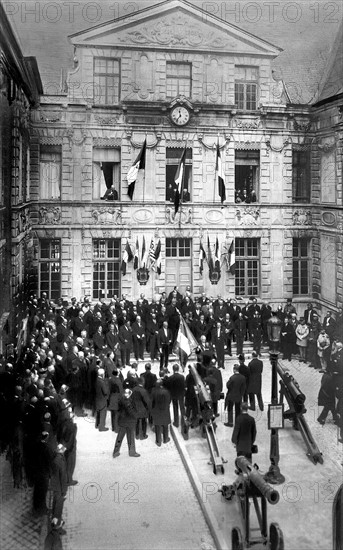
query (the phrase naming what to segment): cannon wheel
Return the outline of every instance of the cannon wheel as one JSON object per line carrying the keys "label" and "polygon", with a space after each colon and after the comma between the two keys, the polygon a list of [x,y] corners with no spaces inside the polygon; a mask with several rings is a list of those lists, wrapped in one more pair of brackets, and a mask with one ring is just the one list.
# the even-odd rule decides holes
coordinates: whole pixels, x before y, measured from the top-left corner
{"label": "cannon wheel", "polygon": [[278,523],[272,523],[270,524],[269,533],[269,546],[270,550],[284,550],[284,542],[283,535],[282,531],[279,526]]}
{"label": "cannon wheel", "polygon": [[240,530],[239,527],[234,527],[231,532],[231,536],[232,550],[244,550],[243,543],[242,535]]}

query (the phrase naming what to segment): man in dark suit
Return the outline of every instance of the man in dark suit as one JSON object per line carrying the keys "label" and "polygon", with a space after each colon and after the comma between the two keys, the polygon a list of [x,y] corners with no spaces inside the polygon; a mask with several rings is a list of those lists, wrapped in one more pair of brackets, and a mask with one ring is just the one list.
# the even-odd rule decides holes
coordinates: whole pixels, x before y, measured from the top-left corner
{"label": "man in dark suit", "polygon": [[241,410],[241,405],[243,396],[246,390],[246,380],[244,376],[239,372],[239,365],[235,364],[233,368],[233,374],[228,381],[226,385],[227,389],[227,392],[225,400],[224,410],[228,409],[228,422],[223,424],[228,427],[233,427],[233,408],[235,405],[235,415],[236,419],[239,415]]}
{"label": "man in dark suit", "polygon": [[217,358],[218,368],[224,369],[224,359],[226,344],[226,334],[221,322],[217,320],[216,325],[211,332],[211,343],[215,354]]}
{"label": "man in dark suit", "polygon": [[108,383],[104,380],[105,374],[104,369],[100,368],[98,372],[96,383],[95,406],[96,410],[96,419],[95,428],[97,428],[101,431],[109,431],[105,426],[107,410],[107,404],[109,393]]}
{"label": "man in dark suit", "polygon": [[207,375],[204,380],[209,386],[210,390],[212,403],[213,407],[213,412],[217,418],[219,416],[218,411],[218,402],[220,398],[223,388],[223,382],[222,375],[219,369],[216,365],[216,360],[212,359],[208,370]]}
{"label": "man in dark suit", "polygon": [[130,366],[130,356],[132,348],[132,331],[129,320],[125,320],[127,321],[120,327],[119,332],[119,337],[121,357],[122,366]]}
{"label": "man in dark suit", "polygon": [[326,332],[329,337],[331,342],[333,341],[336,330],[336,323],[332,315],[332,312],[329,310],[324,318],[322,323],[322,327]]}
{"label": "man in dark suit", "polygon": [[181,419],[183,419],[185,415],[184,399],[185,397],[185,379],[183,375],[179,373],[179,365],[174,363],[173,368],[173,375],[169,377],[164,380],[164,386],[170,393],[172,401],[173,407],[174,420],[173,424],[175,427],[179,427],[179,407],[180,409]]}
{"label": "man in dark suit", "polygon": [[245,401],[241,406],[241,414],[236,418],[235,425],[232,436],[232,442],[236,447],[237,456],[243,456],[251,461],[252,455],[252,446],[255,441],[257,432],[256,429],[255,419],[248,414],[248,405]]}
{"label": "man in dark suit", "polygon": [[171,350],[172,340],[172,333],[169,328],[168,321],[164,321],[162,328],[158,332],[158,344],[160,355],[160,370],[165,369],[168,373],[168,364],[169,354]]}
{"label": "man in dark suit", "polygon": [[264,410],[264,406],[262,397],[261,392],[262,378],[263,366],[263,362],[257,358],[257,351],[252,351],[252,359],[248,365],[249,371],[249,380],[247,388],[247,392],[249,396],[250,408],[251,410],[255,410],[255,395],[256,395],[258,402],[259,407],[262,412]]}
{"label": "man in dark suit", "polygon": [[243,345],[246,334],[246,322],[245,320],[242,312],[238,312],[238,317],[234,322],[234,332],[236,341],[237,351],[237,355],[238,355],[242,354],[243,350]]}
{"label": "man in dark suit", "polygon": [[139,359],[144,360],[145,341],[146,343],[145,334],[145,327],[142,322],[141,316],[137,315],[135,320],[132,325],[132,332],[133,344],[134,354],[137,362]]}
{"label": "man in dark suit", "polygon": [[245,356],[244,354],[240,354],[238,358],[239,360],[239,373],[243,375],[245,378],[246,382],[246,386],[245,391],[243,397],[243,401],[247,401],[248,397],[247,388],[249,383],[249,379],[250,373],[249,368],[245,363]]}
{"label": "man in dark suit", "polygon": [[126,434],[130,457],[140,457],[140,454],[136,452],[135,443],[135,429],[137,420],[137,416],[132,396],[132,390],[126,387],[124,390],[124,395],[121,395],[118,402],[119,413],[118,414],[118,432],[112,457],[117,458],[120,454],[120,450],[122,442]]}
{"label": "man in dark suit", "polygon": [[157,380],[156,386],[152,392],[152,418],[155,429],[156,445],[160,447],[162,442],[161,439],[161,431],[163,434],[163,443],[167,443],[170,441],[169,434],[169,425],[171,421],[170,414],[170,405],[171,397],[169,391],[163,387],[163,380]]}
{"label": "man in dark suit", "polygon": [[313,308],[313,304],[312,303],[308,303],[303,315],[306,324],[311,325],[313,321],[313,317],[314,315],[318,315],[317,311]]}
{"label": "man in dark suit", "polygon": [[52,472],[50,484],[50,487],[53,493],[52,515],[53,521],[56,517],[56,523],[59,527],[63,527],[62,515],[64,502],[67,491],[67,471],[65,458],[64,454],[67,448],[62,444],[58,444],[52,464]]}

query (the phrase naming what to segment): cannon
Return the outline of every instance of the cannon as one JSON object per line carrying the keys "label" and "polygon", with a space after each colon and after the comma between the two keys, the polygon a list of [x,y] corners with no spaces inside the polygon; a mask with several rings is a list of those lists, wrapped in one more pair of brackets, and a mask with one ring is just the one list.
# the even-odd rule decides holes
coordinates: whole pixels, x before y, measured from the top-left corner
{"label": "cannon", "polygon": [[226,462],[221,456],[219,451],[218,444],[215,433],[216,426],[214,421],[215,419],[210,392],[205,385],[194,365],[190,365],[190,369],[195,383],[195,391],[197,399],[199,423],[206,437],[210,452],[211,457],[210,460],[210,464],[213,465],[213,471],[215,475],[218,471],[224,474],[224,462]]}
{"label": "cannon", "polygon": [[[265,481],[259,472],[256,464],[253,465],[247,458],[241,456],[236,459],[235,464],[236,468],[235,472],[238,476],[235,482],[231,485],[225,485],[224,483],[219,491],[227,501],[231,501],[235,495],[237,498],[244,525],[244,540],[239,526],[233,527],[231,535],[232,550],[242,550],[256,544],[268,545],[269,550],[283,550],[284,546],[283,535],[282,531],[277,523],[271,523],[268,535],[267,514],[267,502],[272,505],[278,504],[279,498],[279,493]],[[254,529],[251,525],[251,520],[250,516],[251,506],[251,500],[253,504],[259,527]],[[253,531],[260,531],[260,536],[253,536]]]}
{"label": "cannon", "polygon": [[323,464],[323,457],[312,435],[309,427],[304,417],[306,410],[305,406],[306,396],[301,391],[299,385],[292,375],[291,375],[283,369],[279,363],[277,365],[277,370],[280,377],[280,403],[283,404],[283,398],[286,398],[289,407],[290,408],[283,413],[284,418],[292,420],[294,429],[299,430],[307,447],[307,455],[311,461],[315,464],[319,463]]}

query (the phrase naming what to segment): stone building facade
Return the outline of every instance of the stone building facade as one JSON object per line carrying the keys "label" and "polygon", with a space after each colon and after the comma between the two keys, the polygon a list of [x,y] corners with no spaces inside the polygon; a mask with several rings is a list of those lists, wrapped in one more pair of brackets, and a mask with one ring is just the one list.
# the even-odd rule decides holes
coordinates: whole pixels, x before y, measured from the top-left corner
{"label": "stone building facade", "polygon": [[30,167],[32,159],[30,144],[30,111],[38,105],[39,96],[43,91],[35,57],[24,57],[17,40],[1,4],[0,5],[0,84],[1,88],[0,99],[0,286],[0,354],[6,353],[6,345],[12,342],[12,333],[16,332],[25,314],[26,295],[32,283],[33,249],[29,207],[30,201]]}
{"label": "stone building facade", "polygon": [[[183,292],[188,284],[195,295],[203,292],[247,299],[250,295],[277,305],[291,296],[301,309],[312,299],[320,307],[336,310],[342,303],[342,129],[341,96],[328,104],[304,105],[291,102],[285,83],[273,73],[272,62],[280,52],[279,48],[181,0],[172,0],[72,35],[70,39],[75,48],[74,67],[69,73],[64,94],[57,96],[41,96],[39,108],[32,112],[32,123],[29,217],[33,242],[31,269],[37,276],[31,290],[39,294],[45,290],[51,299],[89,296],[94,300],[125,294],[134,299],[143,291],[148,297],[178,285]],[[155,247],[161,243],[161,274],[149,267],[149,278],[144,286],[139,283],[133,262],[128,262],[124,276],[121,266],[127,242],[135,254],[137,244],[141,261],[144,245],[147,254],[152,241]],[[184,147],[186,146],[185,199],[176,215],[172,198],[174,178]],[[199,269],[200,243],[218,257],[221,265],[221,278],[213,285],[206,262],[203,272]],[[145,140],[147,144],[145,171],[139,171],[132,202],[128,196],[127,175]],[[226,199],[222,205],[218,191],[215,167],[218,142],[225,173]],[[230,274],[228,250],[235,243],[236,271]],[[101,199],[112,183],[118,198],[112,201]]]}

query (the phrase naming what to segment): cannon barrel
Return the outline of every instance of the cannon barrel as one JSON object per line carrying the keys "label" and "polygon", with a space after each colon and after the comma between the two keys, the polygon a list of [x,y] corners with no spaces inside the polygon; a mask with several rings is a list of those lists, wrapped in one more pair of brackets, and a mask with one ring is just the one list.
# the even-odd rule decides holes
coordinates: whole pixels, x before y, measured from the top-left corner
{"label": "cannon barrel", "polygon": [[302,411],[306,398],[306,396],[302,393],[296,380],[278,364],[277,367],[278,372],[291,399],[294,406],[297,411],[300,412]]}
{"label": "cannon barrel", "polygon": [[253,466],[247,458],[243,457],[237,457],[235,463],[238,470],[239,471],[246,474],[252,483],[260,492],[267,500],[270,504],[274,504],[278,503],[280,497],[278,492],[274,489],[266,482],[258,471],[256,466]]}
{"label": "cannon barrel", "polygon": [[198,390],[199,397],[201,404],[205,404],[206,403],[211,404],[212,402],[210,394],[200,376],[195,366],[194,365],[190,365],[190,369],[194,380]]}

